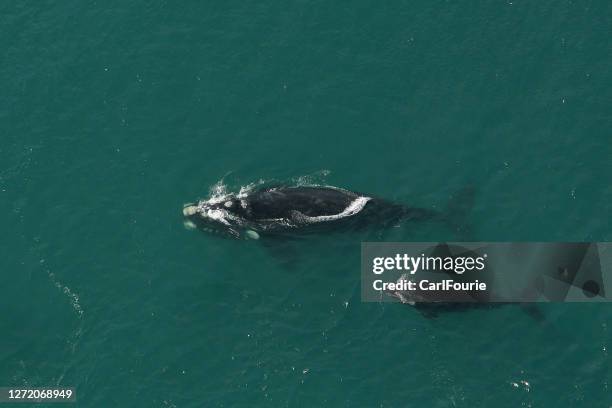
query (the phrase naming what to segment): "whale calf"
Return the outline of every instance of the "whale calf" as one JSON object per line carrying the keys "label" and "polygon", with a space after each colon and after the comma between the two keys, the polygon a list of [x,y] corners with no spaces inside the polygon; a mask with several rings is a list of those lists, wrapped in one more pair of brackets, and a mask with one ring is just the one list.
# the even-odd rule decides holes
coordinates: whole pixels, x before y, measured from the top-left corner
{"label": "whale calf", "polygon": [[324,228],[343,229],[360,229],[366,227],[387,228],[405,220],[422,220],[445,219],[447,215],[431,209],[412,207],[333,186],[280,186],[276,187],[265,187],[244,193],[223,195],[185,205],[183,211],[186,226],[219,233],[237,238],[258,239],[262,236],[286,233],[305,233],[319,231]]}

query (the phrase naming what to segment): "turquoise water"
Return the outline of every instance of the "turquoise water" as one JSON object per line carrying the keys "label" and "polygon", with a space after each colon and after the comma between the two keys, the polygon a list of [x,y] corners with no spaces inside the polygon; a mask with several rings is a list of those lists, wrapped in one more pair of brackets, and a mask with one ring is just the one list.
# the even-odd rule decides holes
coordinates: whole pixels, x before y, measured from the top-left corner
{"label": "turquoise water", "polygon": [[[78,407],[255,407],[259,406],[442,407],[611,407],[610,306],[562,304],[542,307],[546,320],[540,323],[513,307],[448,314],[429,320],[407,306],[360,302],[359,236],[314,237],[288,253],[253,241],[232,241],[184,229],[181,217],[182,204],[204,196],[222,177],[232,190],[262,180],[320,181],[419,206],[441,208],[453,192],[469,184],[477,186],[477,199],[470,217],[472,239],[504,241],[612,241],[612,114],[611,3],[602,1],[476,2],[421,1],[386,3],[363,1],[343,4],[331,2],[95,2],[6,2],[1,6],[0,191],[2,272],[0,276],[0,386],[71,386],[77,389]],[[402,238],[434,241],[454,238],[444,227],[419,225]]]}

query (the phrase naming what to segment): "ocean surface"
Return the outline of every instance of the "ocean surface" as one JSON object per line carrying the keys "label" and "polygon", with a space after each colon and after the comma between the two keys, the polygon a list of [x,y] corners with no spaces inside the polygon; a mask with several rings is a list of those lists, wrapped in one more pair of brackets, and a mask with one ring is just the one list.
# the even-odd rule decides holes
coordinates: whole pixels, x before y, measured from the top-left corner
{"label": "ocean surface", "polygon": [[[0,227],[0,386],[75,387],[80,407],[612,407],[612,305],[558,304],[541,306],[545,321],[537,321],[514,306],[426,317],[407,305],[360,302],[359,235],[314,236],[285,252],[255,241],[230,240],[183,228],[182,204],[207,197],[215,184],[233,191],[260,181],[334,185],[417,206],[442,209],[453,193],[468,185],[476,186],[476,200],[469,217],[471,240],[510,241],[612,241],[612,3],[605,1],[430,1],[390,2],[254,1],[63,1],[4,1],[0,6]],[[441,226],[417,225],[403,230],[401,240],[438,241],[458,238]]]}

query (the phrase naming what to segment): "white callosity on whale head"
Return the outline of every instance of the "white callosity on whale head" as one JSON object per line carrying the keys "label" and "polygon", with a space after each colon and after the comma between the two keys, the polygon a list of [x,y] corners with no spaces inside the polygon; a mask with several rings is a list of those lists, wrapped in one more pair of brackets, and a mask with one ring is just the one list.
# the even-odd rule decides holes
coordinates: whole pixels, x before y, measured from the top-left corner
{"label": "white callosity on whale head", "polygon": [[195,230],[197,227],[195,223],[189,220],[185,220],[183,223],[184,227],[188,230]]}
{"label": "white callosity on whale head", "polygon": [[[249,225],[248,221],[237,214],[237,210],[245,210],[248,206],[247,197],[263,180],[257,183],[252,183],[246,186],[241,187],[237,194],[230,192],[225,184],[221,180],[210,189],[210,196],[206,199],[199,200],[197,204],[191,203],[184,205],[183,214],[186,217],[196,217],[186,221],[185,226],[190,229],[192,223],[196,224],[197,228],[206,231],[217,233],[227,233],[237,238],[259,239],[259,234],[255,231],[250,229],[245,230]],[[199,220],[205,221],[203,223],[196,222]],[[188,226],[187,221],[191,221]]]}
{"label": "white callosity on whale head", "polygon": [[201,217],[216,221],[226,225],[231,225],[227,218],[232,218],[228,211],[222,209],[216,208],[209,208],[200,206],[198,212],[200,213]]}
{"label": "white callosity on whale head", "polygon": [[[233,207],[233,201],[228,200],[229,196],[224,197],[215,197],[214,199],[204,200],[200,201],[197,206],[197,212],[202,218],[218,222],[227,226],[238,225],[242,225],[244,220],[227,210]],[[217,205],[223,202],[223,208]]]}
{"label": "white callosity on whale head", "polygon": [[186,216],[186,217],[195,215],[198,211],[198,206],[194,205],[188,205],[183,208],[183,215]]}
{"label": "white callosity on whale head", "polygon": [[360,212],[371,199],[371,197],[358,197],[353,201],[340,213],[332,215],[327,215],[311,217],[301,214],[300,218],[307,222],[320,222],[331,221],[340,219],[348,217],[356,214]]}
{"label": "white callosity on whale head", "polygon": [[246,237],[252,239],[257,240],[261,237],[260,236],[256,231],[252,230],[247,230],[245,233]]}
{"label": "white callosity on whale head", "polygon": [[[186,204],[183,209],[183,215],[186,217],[190,217],[197,214],[202,218],[219,222],[227,226],[231,225],[229,221],[236,217],[224,209],[218,208],[212,208],[210,204],[214,204],[224,201],[219,197],[217,197],[213,200],[200,201],[197,205],[191,204]],[[184,222],[184,226],[188,229],[192,229],[195,225],[192,221],[188,220]],[[225,205],[226,209],[232,206],[227,204],[228,202],[231,204],[231,201],[226,201]]]}

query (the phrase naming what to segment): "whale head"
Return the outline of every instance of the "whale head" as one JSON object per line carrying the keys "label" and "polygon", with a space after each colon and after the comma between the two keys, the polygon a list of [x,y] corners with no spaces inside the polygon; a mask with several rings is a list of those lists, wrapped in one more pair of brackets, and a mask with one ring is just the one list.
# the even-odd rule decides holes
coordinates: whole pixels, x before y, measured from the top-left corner
{"label": "whale head", "polygon": [[245,224],[242,214],[244,209],[241,204],[241,200],[234,196],[226,196],[221,199],[218,198],[200,201],[196,204],[191,203],[184,205],[183,209],[184,223],[186,227],[192,229],[197,228],[204,231],[222,235],[228,237],[241,238],[241,231]]}

